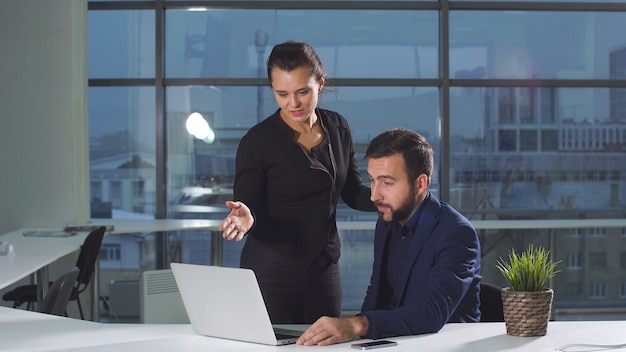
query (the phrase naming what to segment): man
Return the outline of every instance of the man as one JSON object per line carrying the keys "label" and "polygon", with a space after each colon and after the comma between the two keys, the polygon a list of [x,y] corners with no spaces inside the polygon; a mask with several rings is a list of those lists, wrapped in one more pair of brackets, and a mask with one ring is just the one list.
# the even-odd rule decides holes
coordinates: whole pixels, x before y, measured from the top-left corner
{"label": "man", "polygon": [[377,207],[379,214],[375,232],[373,273],[361,311],[357,316],[346,318],[321,317],[302,334],[297,343],[301,345],[326,345],[345,342],[361,337],[374,339],[393,336],[412,335],[438,332],[446,322],[478,322],[480,318],[479,300],[480,266],[480,247],[476,231],[468,220],[449,205],[441,202],[428,191],[434,164],[433,151],[426,139],[417,133],[403,129],[393,129],[380,134],[370,142],[365,156],[368,161],[368,174],[371,184],[371,199]]}

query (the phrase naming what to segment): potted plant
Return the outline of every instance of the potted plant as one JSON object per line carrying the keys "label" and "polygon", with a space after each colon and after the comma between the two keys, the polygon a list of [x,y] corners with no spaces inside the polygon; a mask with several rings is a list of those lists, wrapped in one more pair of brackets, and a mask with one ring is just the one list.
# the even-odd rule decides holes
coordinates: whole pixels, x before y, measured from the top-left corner
{"label": "potted plant", "polygon": [[541,247],[535,247],[531,244],[525,251],[519,254],[512,249],[509,254],[507,262],[500,257],[497,263],[497,267],[510,286],[502,289],[503,310],[507,334],[515,336],[541,336],[546,334],[548,322],[550,318],[554,292],[548,285],[551,279],[558,273],[557,266],[560,262],[551,260],[549,251]]}

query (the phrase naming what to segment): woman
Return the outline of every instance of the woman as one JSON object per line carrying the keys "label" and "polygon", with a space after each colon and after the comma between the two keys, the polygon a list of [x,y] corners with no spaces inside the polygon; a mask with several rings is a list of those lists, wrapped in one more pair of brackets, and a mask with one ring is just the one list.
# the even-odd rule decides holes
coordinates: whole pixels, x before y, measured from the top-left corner
{"label": "woman", "polygon": [[221,224],[224,239],[240,241],[248,234],[241,256],[241,267],[254,269],[273,323],[312,323],[322,315],[339,316],[341,312],[341,287],[339,267],[340,244],[336,224],[336,207],[340,196],[347,205],[358,210],[377,211],[370,200],[370,189],[363,184],[357,166],[351,134],[347,121],[338,113],[318,108],[318,98],[325,85],[325,75],[321,61],[312,47],[306,43],[288,41],[274,47],[267,61],[268,76],[279,110],[250,129],[240,142],[237,153],[234,192],[235,202],[226,202],[231,211]]}

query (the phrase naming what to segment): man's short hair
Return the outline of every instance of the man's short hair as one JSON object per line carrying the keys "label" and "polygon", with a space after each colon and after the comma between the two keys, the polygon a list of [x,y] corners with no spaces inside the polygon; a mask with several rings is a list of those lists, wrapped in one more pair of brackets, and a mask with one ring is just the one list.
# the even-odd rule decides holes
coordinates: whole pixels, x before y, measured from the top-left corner
{"label": "man's short hair", "polygon": [[432,175],[434,164],[433,149],[425,137],[416,132],[401,128],[397,128],[385,131],[376,136],[369,144],[365,154],[365,159],[376,159],[391,156],[397,154],[401,154],[405,162],[405,167],[409,180],[413,181],[421,174],[427,175],[430,183],[430,179]]}

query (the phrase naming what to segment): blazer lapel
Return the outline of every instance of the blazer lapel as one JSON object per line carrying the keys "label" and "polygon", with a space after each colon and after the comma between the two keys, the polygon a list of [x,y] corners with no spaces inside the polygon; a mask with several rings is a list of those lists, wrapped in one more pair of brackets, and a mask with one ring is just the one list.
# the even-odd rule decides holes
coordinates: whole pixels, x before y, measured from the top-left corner
{"label": "blazer lapel", "polygon": [[404,301],[404,294],[405,294],[411,272],[424,244],[431,235],[433,235],[433,231],[439,220],[439,216],[441,205],[439,201],[431,194],[426,203],[419,220],[415,233],[410,237],[410,241],[408,244],[408,250],[402,277],[403,292],[401,301]]}

